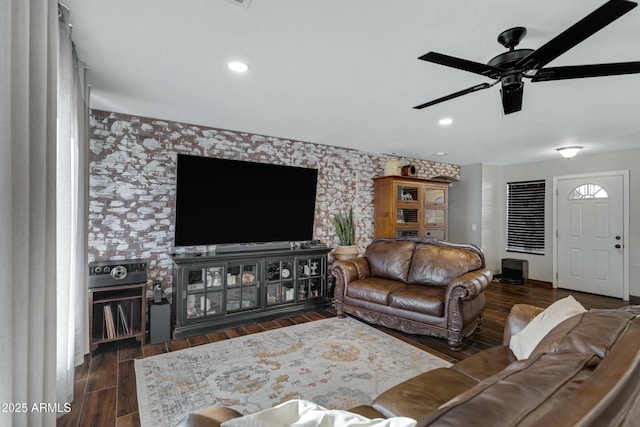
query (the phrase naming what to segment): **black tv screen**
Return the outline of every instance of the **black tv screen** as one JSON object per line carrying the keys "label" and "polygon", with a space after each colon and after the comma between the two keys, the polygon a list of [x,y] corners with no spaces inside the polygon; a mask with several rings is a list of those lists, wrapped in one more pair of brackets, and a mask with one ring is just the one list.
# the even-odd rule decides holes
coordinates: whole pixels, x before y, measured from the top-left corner
{"label": "black tv screen", "polygon": [[318,169],[269,164],[178,154],[177,171],[175,233],[175,246],[188,246],[239,243],[255,243],[312,240],[314,220]]}

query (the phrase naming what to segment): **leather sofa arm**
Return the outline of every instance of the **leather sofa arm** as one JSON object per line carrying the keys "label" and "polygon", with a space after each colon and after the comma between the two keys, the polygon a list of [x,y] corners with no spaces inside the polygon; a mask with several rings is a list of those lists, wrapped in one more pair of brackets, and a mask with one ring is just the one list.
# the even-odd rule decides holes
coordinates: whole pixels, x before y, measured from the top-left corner
{"label": "leather sofa arm", "polygon": [[478,269],[464,274],[455,279],[448,284],[446,299],[448,300],[452,297],[456,297],[462,300],[473,300],[487,288],[492,279],[492,272],[487,269]]}
{"label": "leather sofa arm", "polygon": [[338,286],[344,292],[345,287],[351,282],[363,279],[371,274],[371,270],[369,267],[369,261],[365,258],[354,258],[352,259],[334,261],[331,267],[331,273],[336,279],[336,294],[338,291]]}
{"label": "leather sofa arm", "polygon": [[503,335],[503,345],[509,346],[511,337],[519,332],[536,316],[542,312],[544,308],[526,304],[515,304],[512,308],[506,320]]}
{"label": "leather sofa arm", "polygon": [[343,308],[344,297],[349,283],[356,280],[363,279],[370,275],[370,267],[367,259],[363,257],[346,260],[338,260],[333,262],[331,269],[331,273],[336,279],[336,285],[334,291],[334,304],[338,318],[343,318],[346,316]]}
{"label": "leather sofa arm", "polygon": [[370,267],[366,258],[362,257],[346,260],[337,260],[332,264],[331,271],[339,283],[341,280],[345,284],[356,280],[360,280],[370,275]]}

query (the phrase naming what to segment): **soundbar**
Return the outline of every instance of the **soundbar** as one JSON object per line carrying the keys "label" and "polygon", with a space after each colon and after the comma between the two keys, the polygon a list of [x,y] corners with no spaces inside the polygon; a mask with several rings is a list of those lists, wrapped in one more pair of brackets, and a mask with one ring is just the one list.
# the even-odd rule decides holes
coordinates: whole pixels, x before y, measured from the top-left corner
{"label": "soundbar", "polygon": [[215,253],[228,253],[250,251],[276,250],[287,249],[291,249],[291,242],[273,242],[259,243],[233,244],[217,245],[215,249]]}

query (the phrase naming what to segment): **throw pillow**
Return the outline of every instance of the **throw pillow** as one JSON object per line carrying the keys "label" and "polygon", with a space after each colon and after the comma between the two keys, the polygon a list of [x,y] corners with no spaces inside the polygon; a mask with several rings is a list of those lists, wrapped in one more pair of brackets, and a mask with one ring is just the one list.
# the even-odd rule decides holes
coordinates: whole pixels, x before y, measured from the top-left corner
{"label": "throw pillow", "polygon": [[335,426],[348,427],[415,427],[417,421],[404,417],[398,417],[369,419],[357,414],[341,410],[329,410],[310,401],[302,400],[290,400],[274,407],[241,417],[229,420],[221,424],[222,427],[245,427],[278,426],[323,427],[331,427]]}
{"label": "throw pillow", "polygon": [[585,312],[585,308],[571,296],[569,296],[551,304],[549,307],[539,314],[524,328],[519,332],[511,337],[510,343],[509,347],[518,360],[527,359],[537,345],[547,333],[564,320],[578,314]]}

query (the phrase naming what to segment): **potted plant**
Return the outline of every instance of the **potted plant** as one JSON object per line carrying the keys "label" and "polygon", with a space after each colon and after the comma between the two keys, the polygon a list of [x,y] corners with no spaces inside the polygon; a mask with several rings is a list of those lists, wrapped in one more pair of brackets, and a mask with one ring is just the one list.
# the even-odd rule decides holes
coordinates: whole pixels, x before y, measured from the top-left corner
{"label": "potted plant", "polygon": [[333,222],[339,242],[339,244],[335,252],[335,257],[337,260],[354,258],[358,256],[358,252],[355,243],[355,223],[353,215],[353,210],[351,207],[347,213],[343,212],[342,211],[335,215]]}

